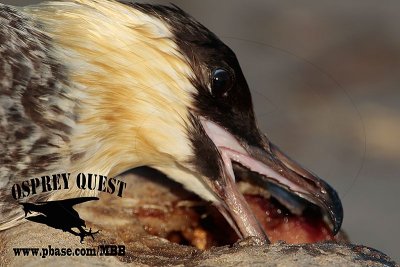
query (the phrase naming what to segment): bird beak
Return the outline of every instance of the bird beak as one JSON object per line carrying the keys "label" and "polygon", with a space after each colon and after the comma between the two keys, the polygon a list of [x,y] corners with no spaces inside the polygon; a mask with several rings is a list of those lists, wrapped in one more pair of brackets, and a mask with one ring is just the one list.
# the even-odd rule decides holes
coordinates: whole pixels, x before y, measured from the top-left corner
{"label": "bird beak", "polygon": [[271,182],[287,190],[317,206],[328,215],[333,234],[337,234],[341,227],[343,219],[343,210],[340,198],[335,190],[326,182],[314,174],[302,167],[283,153],[280,149],[273,144],[269,142],[270,148],[269,154],[266,150],[254,149],[250,149],[255,157],[258,158],[264,159],[264,165],[271,166],[281,175],[276,177],[266,178],[266,183]]}
{"label": "bird beak", "polygon": [[201,122],[206,133],[216,146],[221,156],[223,164],[223,173],[221,178],[211,182],[211,188],[221,200],[217,207],[236,231],[239,237],[255,236],[263,243],[269,242],[266,234],[258,222],[255,216],[237,187],[233,164],[238,164],[255,174],[255,184],[263,187],[284,204],[293,202],[293,196],[310,205],[317,206],[327,218],[334,234],[338,232],[341,226],[343,217],[343,211],[340,199],[334,189],[321,179],[305,169],[289,158],[267,139],[264,135],[260,135],[260,145],[254,146],[241,141],[219,125],[202,117]]}

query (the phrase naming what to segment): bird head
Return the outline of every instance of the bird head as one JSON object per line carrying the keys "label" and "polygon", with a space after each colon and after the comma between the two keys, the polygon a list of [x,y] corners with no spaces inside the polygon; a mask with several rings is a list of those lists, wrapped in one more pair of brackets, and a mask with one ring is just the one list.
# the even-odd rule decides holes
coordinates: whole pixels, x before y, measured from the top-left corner
{"label": "bird head", "polygon": [[63,2],[65,12],[51,12],[60,5],[42,8],[40,16],[48,18],[52,38],[57,45],[54,53],[66,66],[75,90],[79,90],[78,118],[71,142],[71,166],[77,169],[83,169],[114,176],[132,168],[145,165],[157,169],[205,199],[213,202],[241,237],[255,236],[267,242],[267,237],[236,185],[234,165],[251,172],[255,183],[282,198],[296,198],[318,207],[327,214],[334,234],[340,229],[343,215],[341,203],[335,190],[322,180],[293,161],[281,151],[260,131],[255,118],[250,91],[235,54],[211,32],[177,7],[140,4],[124,4],[111,1],[97,1],[79,0],[69,4]]}

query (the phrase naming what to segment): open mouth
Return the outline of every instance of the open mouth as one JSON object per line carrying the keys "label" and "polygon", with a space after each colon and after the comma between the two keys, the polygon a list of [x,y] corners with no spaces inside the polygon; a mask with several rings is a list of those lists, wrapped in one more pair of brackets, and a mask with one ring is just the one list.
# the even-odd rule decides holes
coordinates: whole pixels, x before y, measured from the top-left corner
{"label": "open mouth", "polygon": [[[216,206],[236,232],[239,237],[243,238],[251,236],[257,237],[261,243],[269,243],[271,229],[269,222],[272,221],[272,217],[277,218],[274,222],[287,228],[309,229],[305,232],[317,230],[317,235],[314,234],[312,239],[321,240],[331,239],[339,230],[343,219],[343,209],[339,198],[334,189],[321,179],[303,168],[289,158],[265,138],[263,146],[252,146],[239,141],[227,131],[215,123],[201,117],[201,122],[206,133],[218,149],[222,158],[223,172],[221,180],[209,185],[222,201]],[[238,188],[239,177],[246,177],[247,181],[261,189],[265,189],[272,198],[261,198],[257,196],[250,196],[244,192],[240,192]],[[242,172],[246,170],[253,175],[237,175],[238,170]],[[272,211],[276,206],[277,214]],[[278,200],[279,205],[271,200]],[[281,237],[284,231],[278,232]],[[292,231],[287,231],[290,235]]]}
{"label": "open mouth", "polygon": [[244,197],[264,231],[267,233],[269,240],[273,243],[281,240],[291,244],[308,243],[312,243],[321,241],[334,240],[333,228],[328,218],[318,206],[307,201],[272,183],[260,187],[256,182],[259,174],[250,171],[238,163],[234,163],[233,167],[239,190]]}

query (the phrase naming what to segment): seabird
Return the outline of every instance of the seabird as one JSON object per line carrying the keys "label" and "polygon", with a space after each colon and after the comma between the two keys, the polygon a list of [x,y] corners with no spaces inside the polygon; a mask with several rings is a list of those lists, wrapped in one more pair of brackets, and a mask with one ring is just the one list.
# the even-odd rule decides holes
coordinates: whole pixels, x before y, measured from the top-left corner
{"label": "seabird", "polygon": [[[22,210],[14,207],[19,204],[10,197],[10,186],[26,178],[66,172],[73,174],[84,172],[114,177],[130,169],[142,166],[154,168],[216,206],[241,238],[253,236],[261,243],[268,243],[268,237],[236,186],[234,164],[254,174],[256,183],[264,186],[275,195],[289,203],[293,196],[311,205],[318,206],[328,217],[333,233],[337,233],[341,226],[343,215],[341,202],[334,189],[315,175],[301,167],[282,152],[260,131],[255,117],[249,88],[234,52],[215,35],[178,7],[110,1],[78,0],[64,0],[23,7],[0,6],[0,142],[1,230],[16,225],[24,215]],[[68,191],[60,190],[53,194],[44,194],[31,200],[43,201],[90,195],[90,193],[74,188]]]}

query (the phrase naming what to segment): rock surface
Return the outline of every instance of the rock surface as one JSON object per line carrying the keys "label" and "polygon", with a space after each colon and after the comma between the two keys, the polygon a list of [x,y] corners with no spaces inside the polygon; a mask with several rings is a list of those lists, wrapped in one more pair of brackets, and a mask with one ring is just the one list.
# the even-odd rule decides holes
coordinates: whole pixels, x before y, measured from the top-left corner
{"label": "rock surface", "polygon": [[[291,245],[280,243],[268,246],[256,246],[251,244],[251,240],[246,240],[229,247],[218,247],[203,251],[190,247],[173,244],[163,239],[157,237],[143,236],[133,240],[124,240],[120,235],[108,230],[104,230],[93,240],[89,239],[85,240],[85,244],[80,244],[79,238],[63,232],[31,222],[29,222],[4,232],[0,233],[0,266],[111,266],[232,266],[377,266],[398,266],[386,256],[378,251],[362,246],[332,243],[322,243],[302,245]],[[108,256],[64,257],[15,256],[12,248],[27,247],[48,248],[49,244],[53,248],[96,248],[100,244],[126,244],[126,255],[119,257]],[[120,232],[120,228],[124,228],[128,225],[115,226],[115,231]]]}
{"label": "rock surface", "polygon": [[[127,193],[121,198],[106,194],[101,195],[99,201],[93,201],[75,206],[81,216],[86,222],[87,228],[100,231],[94,238],[86,237],[81,245],[79,237],[70,234],[38,223],[28,221],[16,227],[0,233],[0,266],[131,266],[271,266],[399,266],[389,258],[376,250],[362,246],[339,243],[319,243],[313,244],[291,245],[284,243],[262,246],[258,246],[250,239],[242,241],[231,246],[214,247],[204,251],[194,247],[175,244],[162,237],[167,237],[161,230],[176,230],[180,227],[176,222],[182,220],[182,214],[176,213],[171,217],[156,217],[155,222],[162,225],[149,224],[153,229],[145,229],[141,224],[144,218],[139,216],[137,211],[138,207],[150,206],[152,210],[169,210],[169,204],[184,199],[183,203],[189,204],[185,199],[191,196],[175,184],[166,184],[164,177],[155,178],[155,173],[150,173],[152,179],[148,179],[148,174],[140,172],[134,175],[129,173],[124,178],[128,183]],[[99,245],[124,245],[126,252],[124,256],[32,256],[15,256],[13,248],[39,248],[39,253],[45,248],[63,248],[80,249],[91,248],[98,249]],[[157,233],[160,237],[149,235],[152,231]]]}

